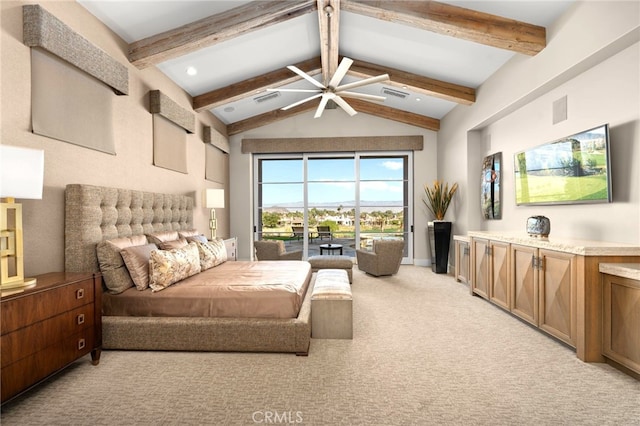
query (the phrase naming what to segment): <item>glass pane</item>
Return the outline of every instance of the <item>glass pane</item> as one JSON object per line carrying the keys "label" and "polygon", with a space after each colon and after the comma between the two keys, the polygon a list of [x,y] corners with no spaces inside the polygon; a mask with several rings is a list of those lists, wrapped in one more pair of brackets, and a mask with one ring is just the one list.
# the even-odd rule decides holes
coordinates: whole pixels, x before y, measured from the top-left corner
{"label": "glass pane", "polygon": [[360,183],[360,198],[361,206],[364,208],[372,206],[390,206],[400,208],[404,206],[404,182],[400,181],[365,181]]}
{"label": "glass pane", "polygon": [[266,209],[269,208],[297,208],[301,210],[303,207],[303,186],[302,182],[297,184],[264,184],[260,185],[261,206]]}
{"label": "glass pane", "polygon": [[354,158],[316,158],[308,160],[308,182],[321,181],[354,181],[355,177]]}
{"label": "glass pane", "polygon": [[360,159],[360,180],[404,180],[405,169],[406,169],[404,162],[405,157],[368,157]]}
{"label": "glass pane", "polygon": [[[303,159],[282,159],[280,160],[260,160],[260,176],[261,182],[269,183],[276,182],[303,182]],[[301,196],[299,200],[303,200]]]}

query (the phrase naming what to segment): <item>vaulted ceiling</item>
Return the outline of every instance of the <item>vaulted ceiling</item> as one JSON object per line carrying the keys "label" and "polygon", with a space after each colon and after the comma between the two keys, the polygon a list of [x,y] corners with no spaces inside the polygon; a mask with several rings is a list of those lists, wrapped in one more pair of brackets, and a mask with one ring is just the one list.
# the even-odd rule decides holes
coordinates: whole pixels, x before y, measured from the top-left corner
{"label": "vaulted ceiling", "polygon": [[[383,104],[357,99],[347,99],[355,111],[438,131],[440,119],[458,104],[469,105],[474,104],[477,88],[514,55],[535,55],[546,47],[547,29],[573,1],[447,1],[443,3],[428,1],[313,0],[223,1],[112,1],[77,0],[129,44],[129,61],[139,69],[157,67],[192,96],[194,111],[208,110],[225,124],[230,135],[256,128],[301,113],[312,115],[320,100],[315,99],[285,111],[280,109],[309,96],[305,93],[269,92],[269,88],[312,88],[311,84],[285,67],[293,64],[325,85],[334,73],[343,55],[355,60],[343,82],[347,83],[387,73],[390,80],[361,87],[356,92],[386,96]],[[339,107],[329,113],[346,113]]]}

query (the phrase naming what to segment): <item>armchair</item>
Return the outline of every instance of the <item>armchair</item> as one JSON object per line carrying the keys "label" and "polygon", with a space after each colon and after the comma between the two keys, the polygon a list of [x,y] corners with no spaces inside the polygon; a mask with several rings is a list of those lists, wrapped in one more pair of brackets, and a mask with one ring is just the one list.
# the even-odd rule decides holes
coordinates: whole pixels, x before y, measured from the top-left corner
{"label": "armchair", "polygon": [[371,275],[375,276],[392,275],[397,273],[403,256],[404,246],[404,240],[373,240],[373,251],[369,251],[358,249],[356,252],[357,261],[359,269]]}
{"label": "armchair", "polygon": [[302,260],[302,250],[287,252],[286,251],[283,240],[256,240],[254,243],[255,252],[257,260]]}

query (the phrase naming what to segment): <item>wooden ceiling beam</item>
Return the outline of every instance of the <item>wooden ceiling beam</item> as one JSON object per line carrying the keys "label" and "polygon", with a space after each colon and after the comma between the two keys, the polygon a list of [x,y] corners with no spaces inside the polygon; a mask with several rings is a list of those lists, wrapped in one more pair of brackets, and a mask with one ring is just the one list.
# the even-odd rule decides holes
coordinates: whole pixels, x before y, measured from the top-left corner
{"label": "wooden ceiling beam", "polygon": [[465,105],[470,105],[475,103],[476,96],[475,89],[468,87],[447,82],[426,77],[400,70],[366,62],[354,58],[354,63],[347,74],[365,79],[366,78],[387,73],[391,79],[383,84],[392,86],[403,90],[407,90],[429,96]]}
{"label": "wooden ceiling beam", "polygon": [[364,113],[390,120],[430,130],[437,131],[440,129],[440,120],[430,117],[392,108],[381,104],[350,98],[344,98],[358,113]]}
{"label": "wooden ceiling beam", "polygon": [[262,1],[258,0],[229,10],[135,42],[129,44],[129,61],[138,68],[142,69],[242,35],[313,12],[317,8],[316,0],[306,0],[284,1],[278,0]]}
{"label": "wooden ceiling beam", "polygon": [[411,26],[436,33],[463,39],[532,56],[537,54],[546,47],[546,28],[490,14],[433,1],[346,0],[342,0],[342,10],[387,21]]}
{"label": "wooden ceiling beam", "polygon": [[278,109],[227,125],[227,134],[229,136],[250,130],[270,124],[305,112],[310,110],[314,110],[318,107],[318,102],[307,102],[285,111],[281,109]]}
{"label": "wooden ceiling beam", "polygon": [[[286,68],[277,70],[235,83],[231,85],[202,94],[194,97],[192,104],[194,110],[199,112],[205,110],[210,109],[248,97],[254,96],[259,93],[264,91],[268,88],[276,88],[303,79]],[[321,73],[321,61],[319,56],[296,64],[294,65],[311,76]]]}
{"label": "wooden ceiling beam", "polygon": [[340,3],[340,0],[317,0],[318,15],[322,65],[322,81],[325,86],[328,86],[330,79],[335,73],[338,66],[339,48]]}

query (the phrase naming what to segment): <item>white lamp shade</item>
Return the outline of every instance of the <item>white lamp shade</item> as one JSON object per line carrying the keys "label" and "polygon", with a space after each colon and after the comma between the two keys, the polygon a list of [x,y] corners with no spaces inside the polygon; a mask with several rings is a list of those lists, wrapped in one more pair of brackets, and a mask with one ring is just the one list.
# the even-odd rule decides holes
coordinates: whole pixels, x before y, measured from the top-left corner
{"label": "white lamp shade", "polygon": [[21,199],[42,199],[44,171],[44,151],[42,150],[4,145],[0,145],[0,197],[11,197]]}
{"label": "white lamp shade", "polygon": [[205,189],[205,204],[206,208],[225,208],[225,202],[224,189]]}

